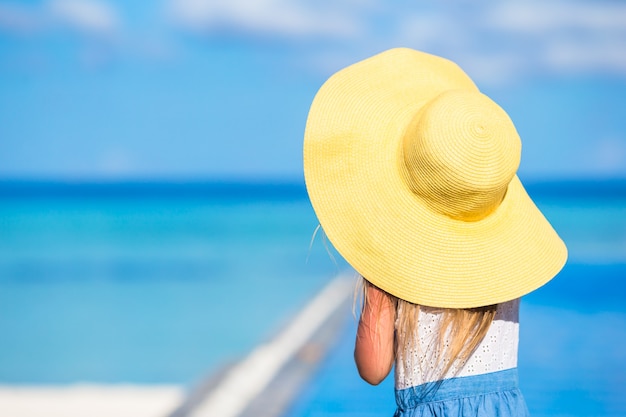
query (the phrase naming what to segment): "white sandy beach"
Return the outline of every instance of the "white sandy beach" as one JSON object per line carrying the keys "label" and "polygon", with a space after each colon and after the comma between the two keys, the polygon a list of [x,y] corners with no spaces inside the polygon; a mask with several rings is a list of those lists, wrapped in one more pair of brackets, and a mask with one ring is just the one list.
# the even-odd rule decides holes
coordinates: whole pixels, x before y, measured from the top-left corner
{"label": "white sandy beach", "polygon": [[185,393],[182,387],[174,385],[143,386],[139,385],[103,385],[77,384],[64,386],[0,386],[0,416],[17,417],[164,417],[170,414],[182,401]]}

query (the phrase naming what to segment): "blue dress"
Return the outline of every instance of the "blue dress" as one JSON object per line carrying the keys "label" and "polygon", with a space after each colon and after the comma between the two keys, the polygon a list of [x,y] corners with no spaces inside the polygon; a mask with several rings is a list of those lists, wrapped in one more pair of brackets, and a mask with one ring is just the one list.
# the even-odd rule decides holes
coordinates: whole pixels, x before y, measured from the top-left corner
{"label": "blue dress", "polygon": [[395,417],[528,417],[528,410],[518,385],[517,360],[519,325],[519,299],[499,305],[494,319],[487,334],[472,355],[466,362],[452,366],[444,379],[432,380],[432,375],[438,375],[437,362],[428,354],[430,345],[438,330],[437,326],[442,317],[442,310],[420,307],[418,330],[419,339],[415,348],[406,351],[404,355],[398,355],[396,362],[396,385],[395,394],[397,406]]}

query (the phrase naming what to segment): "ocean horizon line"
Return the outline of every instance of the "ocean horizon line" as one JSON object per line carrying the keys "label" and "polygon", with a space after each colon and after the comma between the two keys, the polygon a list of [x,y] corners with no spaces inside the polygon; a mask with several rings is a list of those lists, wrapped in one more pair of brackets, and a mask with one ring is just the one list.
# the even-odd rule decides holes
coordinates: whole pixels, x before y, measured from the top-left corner
{"label": "ocean horizon line", "polygon": [[[307,194],[304,179],[126,179],[0,179],[0,199],[29,198],[126,198],[134,199],[171,197],[169,198],[193,198],[226,199],[237,198],[258,200],[267,199],[307,199]],[[524,181],[524,185],[531,197],[550,198],[575,198],[586,197],[618,199],[626,197],[626,178],[566,178],[564,179],[533,179]]]}
{"label": "ocean horizon line", "polygon": [[80,180],[76,179],[64,180],[0,179],[0,199],[23,198],[125,198],[132,199],[155,198],[193,198],[230,199],[234,198],[258,200],[267,199],[271,200],[282,199],[305,199],[307,195],[303,180],[262,180],[218,179],[196,180],[160,179],[94,179]]}

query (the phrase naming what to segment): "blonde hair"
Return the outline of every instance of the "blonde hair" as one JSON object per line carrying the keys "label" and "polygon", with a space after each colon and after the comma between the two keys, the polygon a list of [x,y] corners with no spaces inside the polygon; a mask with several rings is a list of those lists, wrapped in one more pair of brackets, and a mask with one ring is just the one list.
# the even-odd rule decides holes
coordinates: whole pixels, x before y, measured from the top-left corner
{"label": "blonde hair", "polygon": [[[419,351],[421,347],[419,341],[419,317],[421,309],[426,309],[430,312],[443,314],[439,328],[430,342],[426,354],[431,361],[439,365],[435,368],[421,369],[427,379],[432,380],[442,380],[455,365],[455,373],[459,372],[478,347],[486,335],[495,316],[497,309],[497,305],[465,309],[457,309],[424,307],[398,298],[388,293],[396,307],[396,319],[395,330],[396,356],[409,363],[413,367],[420,364],[413,364],[414,356],[406,353]],[[357,294],[355,298],[355,306],[361,298],[361,311],[365,306],[368,288],[373,285],[365,279],[361,278],[357,287]]]}

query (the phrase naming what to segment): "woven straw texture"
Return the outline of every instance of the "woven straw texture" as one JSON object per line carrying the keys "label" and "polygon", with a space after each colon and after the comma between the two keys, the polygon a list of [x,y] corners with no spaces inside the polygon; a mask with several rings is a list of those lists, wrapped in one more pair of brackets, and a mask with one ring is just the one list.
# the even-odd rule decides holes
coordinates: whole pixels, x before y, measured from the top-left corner
{"label": "woven straw texture", "polygon": [[478,91],[471,79],[456,64],[442,58],[409,49],[400,48],[390,50],[345,68],[334,75],[321,87],[312,104],[306,126],[304,145],[304,163],[305,179],[311,202],[323,229],[337,250],[364,278],[393,295],[411,302],[434,307],[467,308],[504,302],[521,296],[543,285],[559,272],[568,257],[565,245],[529,197],[515,174],[519,164],[521,145],[518,135],[507,114],[495,103]]}

